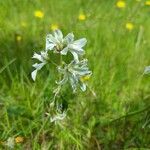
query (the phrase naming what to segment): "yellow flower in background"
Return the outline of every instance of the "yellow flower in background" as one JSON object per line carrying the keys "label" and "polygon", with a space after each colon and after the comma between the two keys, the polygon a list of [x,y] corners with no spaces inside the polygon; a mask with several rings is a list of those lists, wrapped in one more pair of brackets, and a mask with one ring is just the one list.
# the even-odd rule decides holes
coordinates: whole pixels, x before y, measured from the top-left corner
{"label": "yellow flower in background", "polygon": [[145,2],[145,5],[150,6],[150,0],[149,0]]}
{"label": "yellow flower in background", "polygon": [[15,142],[18,143],[23,143],[24,142],[24,138],[20,136],[19,136],[15,138]]}
{"label": "yellow flower in background", "polygon": [[27,23],[25,22],[21,22],[21,26],[23,27],[27,27]]}
{"label": "yellow flower in background", "polygon": [[34,12],[34,16],[41,19],[42,18],[44,17],[44,13],[42,11],[38,10]]}
{"label": "yellow flower in background", "polygon": [[52,24],[51,26],[51,30],[54,31],[58,29],[59,29],[59,28],[58,24]]}
{"label": "yellow flower in background", "polygon": [[126,29],[130,31],[133,30],[134,26],[131,22],[127,23],[126,24]]}
{"label": "yellow flower in background", "polygon": [[117,7],[120,8],[125,8],[126,6],[126,5],[125,1],[121,0],[119,0],[116,4]]}
{"label": "yellow flower in background", "polygon": [[0,144],[3,145],[5,143],[2,141],[0,141]]}
{"label": "yellow flower in background", "polygon": [[88,81],[90,79],[90,75],[86,75],[88,76],[85,76],[79,79],[83,82]]}
{"label": "yellow flower in background", "polygon": [[82,21],[86,20],[86,15],[82,13],[80,14],[79,14],[78,18],[81,22]]}
{"label": "yellow flower in background", "polygon": [[19,43],[22,39],[22,36],[20,35],[16,35],[16,39]]}

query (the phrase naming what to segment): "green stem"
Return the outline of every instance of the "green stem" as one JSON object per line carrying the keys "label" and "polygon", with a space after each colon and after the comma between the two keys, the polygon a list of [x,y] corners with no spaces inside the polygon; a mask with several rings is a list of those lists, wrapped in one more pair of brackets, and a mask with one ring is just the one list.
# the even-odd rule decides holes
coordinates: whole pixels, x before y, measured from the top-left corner
{"label": "green stem", "polygon": [[54,65],[54,66],[58,66],[56,63],[50,60],[48,61]]}
{"label": "green stem", "polygon": [[[62,55],[60,53],[59,63],[61,67],[62,64]],[[62,77],[60,73],[59,78],[59,80],[61,80],[61,76]]]}
{"label": "green stem", "polygon": [[49,118],[48,116],[46,119],[44,118],[43,124],[36,135],[35,137],[36,141],[40,135],[42,132],[42,131],[50,119]]}
{"label": "green stem", "polygon": [[150,109],[150,104],[149,106],[141,110],[133,112],[130,113],[122,116],[118,118],[111,121],[111,123],[115,122],[121,119],[135,115],[143,112]]}
{"label": "green stem", "polygon": [[[107,125],[110,124],[114,123],[122,119],[135,115],[142,113],[150,109],[150,104],[149,106],[144,108],[144,109],[132,112],[122,116],[116,119],[112,120],[110,122],[109,121]],[[95,126],[98,126],[100,123],[100,121],[97,121],[95,124]]]}
{"label": "green stem", "polygon": [[97,96],[94,90],[87,84],[86,84],[92,94],[96,99],[97,97]]}

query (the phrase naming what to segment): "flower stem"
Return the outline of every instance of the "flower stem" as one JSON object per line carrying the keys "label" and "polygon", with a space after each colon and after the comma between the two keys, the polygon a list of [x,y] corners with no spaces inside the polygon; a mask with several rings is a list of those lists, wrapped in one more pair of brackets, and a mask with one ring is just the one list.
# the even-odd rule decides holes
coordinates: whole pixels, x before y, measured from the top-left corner
{"label": "flower stem", "polygon": [[[61,67],[62,64],[62,55],[60,53],[59,63]],[[59,80],[61,80],[61,76],[62,77],[60,73],[59,78]]]}

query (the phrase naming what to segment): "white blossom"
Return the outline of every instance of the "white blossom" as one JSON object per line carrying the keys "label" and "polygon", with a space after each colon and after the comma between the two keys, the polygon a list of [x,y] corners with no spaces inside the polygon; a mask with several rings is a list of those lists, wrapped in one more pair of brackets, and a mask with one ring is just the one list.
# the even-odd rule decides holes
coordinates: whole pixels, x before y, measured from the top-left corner
{"label": "white blossom", "polygon": [[148,67],[145,67],[144,74],[149,74],[150,72],[150,66],[146,66]]}
{"label": "white blossom", "polygon": [[62,113],[58,113],[53,117],[51,117],[50,121],[52,122],[56,122],[62,120],[66,117],[66,112],[65,111]]}
{"label": "white blossom", "polygon": [[63,55],[67,55],[68,52],[71,52],[74,58],[74,60],[78,62],[79,60],[79,58],[77,58],[85,53],[83,48],[85,45],[87,41],[85,38],[84,38],[77,40],[74,41],[74,35],[73,33],[69,33],[66,37],[63,38],[63,35],[61,31],[59,30],[55,30],[53,34],[48,34],[46,38],[46,48],[47,52],[49,50],[53,50],[55,52],[61,53]]}
{"label": "white blossom", "polygon": [[85,52],[83,48],[86,44],[87,40],[84,38],[74,41],[73,40],[68,44],[66,48],[64,48],[61,52],[62,55],[66,55],[68,52],[68,51],[72,53],[73,56],[75,61],[78,62],[79,60],[78,56],[84,55]]}
{"label": "white blossom", "polygon": [[13,149],[15,144],[15,142],[14,137],[9,137],[6,142],[5,145],[9,147],[11,149]]}
{"label": "white blossom", "polygon": [[78,84],[83,92],[84,91],[86,90],[86,84],[80,80],[83,77],[87,75],[91,75],[92,74],[91,70],[90,72],[87,66],[87,61],[88,63],[87,59],[85,59],[79,62],[73,61],[69,64],[68,65],[66,64],[64,68],[60,67],[58,67],[59,74],[60,73],[64,74],[63,75],[63,79],[61,81],[57,82],[57,84],[62,85],[66,83],[68,81],[69,81],[74,92],[76,91]]}
{"label": "white blossom", "polygon": [[[64,103],[67,102],[62,97],[61,92],[61,88],[62,88],[64,84],[68,83],[72,86],[73,92],[77,92],[76,91],[79,86],[82,91],[85,91],[87,86],[86,79],[90,77],[92,73],[89,69],[88,66],[88,61],[87,59],[83,59],[83,61],[81,56],[84,55],[85,52],[83,47],[86,45],[87,41],[85,38],[80,38],[82,39],[75,40],[74,35],[73,33],[69,33],[64,37],[61,31],[59,30],[55,30],[52,34],[48,34],[46,37],[46,46],[45,50],[40,52],[40,54],[36,53],[35,52],[32,58],[37,59],[39,62],[32,65],[35,69],[34,70],[31,74],[32,79],[35,81],[36,79],[37,72],[43,68],[47,63],[50,63],[56,66],[57,66],[58,72],[59,81],[55,82],[57,83],[57,87],[53,92],[54,95],[52,101],[50,105],[50,113],[45,113],[51,117],[50,121],[55,123],[59,121],[65,119],[66,115],[68,104]],[[51,52],[55,53],[61,56],[62,55],[68,55],[68,53],[71,53],[73,57],[71,58],[70,63],[66,64],[63,59],[63,57],[60,57],[60,60],[57,62],[53,61],[53,59],[49,59],[49,56]],[[62,98],[61,100],[58,99]],[[57,65],[60,64],[60,66]]]}
{"label": "white blossom", "polygon": [[48,57],[48,53],[46,51],[42,51],[41,54],[34,53],[33,57],[31,57],[40,61],[40,63],[36,63],[32,65],[35,69],[31,74],[32,79],[35,81],[36,77],[38,71],[41,70],[42,67],[47,63]]}

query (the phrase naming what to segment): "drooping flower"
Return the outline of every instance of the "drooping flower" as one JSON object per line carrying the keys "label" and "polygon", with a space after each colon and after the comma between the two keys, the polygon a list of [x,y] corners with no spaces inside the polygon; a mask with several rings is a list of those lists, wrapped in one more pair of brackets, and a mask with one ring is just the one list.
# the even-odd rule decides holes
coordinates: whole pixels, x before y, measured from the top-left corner
{"label": "drooping flower", "polygon": [[126,29],[130,31],[133,30],[134,26],[133,23],[129,22],[127,23],[126,24]]}
{"label": "drooping flower", "polygon": [[58,68],[59,73],[63,74],[63,79],[61,81],[57,82],[57,84],[62,85],[66,83],[68,81],[69,81],[73,90],[73,92],[75,92],[77,88],[78,84],[83,92],[84,91],[86,90],[86,84],[80,79],[83,77],[88,76],[86,75],[90,76],[92,73],[93,72],[89,71],[89,69],[87,65],[87,61],[88,63],[87,59],[85,59],[79,62],[73,61],[69,64],[67,65],[66,63],[64,67],[65,68],[59,67]]}
{"label": "drooping flower", "polygon": [[41,70],[42,66],[43,67],[46,63],[47,65],[48,55],[47,51],[42,51],[41,54],[34,53],[33,57],[31,57],[40,61],[39,65],[38,63],[36,63],[32,65],[35,69],[31,74],[32,79],[35,81],[36,77],[38,71]]}
{"label": "drooping flower", "polygon": [[66,55],[68,52],[69,51],[71,52],[74,58],[74,60],[78,62],[78,57],[79,55],[83,55],[84,54],[84,50],[83,48],[85,45],[87,41],[85,38],[84,38],[74,41],[74,35],[73,33],[69,33],[66,37],[63,38],[63,35],[61,31],[60,30],[56,30],[55,32],[54,30],[54,34],[51,34],[47,35],[46,40],[46,50],[54,50],[54,52],[57,52],[63,54],[61,55]]}
{"label": "drooping flower", "polygon": [[44,13],[40,10],[38,10],[34,12],[34,16],[37,18],[43,19],[42,18],[44,17]]}
{"label": "drooping flower", "polygon": [[82,21],[86,20],[86,15],[84,13],[80,13],[78,17],[79,20]]}
{"label": "drooping flower", "polygon": [[119,0],[116,4],[117,7],[120,8],[125,8],[126,6],[126,5],[125,1],[121,0]]}

